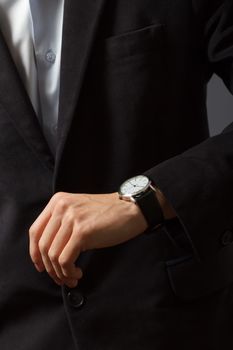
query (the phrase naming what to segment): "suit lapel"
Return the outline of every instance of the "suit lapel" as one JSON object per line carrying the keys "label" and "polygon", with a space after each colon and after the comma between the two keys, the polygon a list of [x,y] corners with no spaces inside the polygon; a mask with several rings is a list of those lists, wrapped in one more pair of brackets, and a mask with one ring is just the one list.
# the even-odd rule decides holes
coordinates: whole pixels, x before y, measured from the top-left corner
{"label": "suit lapel", "polygon": [[0,31],[0,60],[1,64],[0,69],[0,103],[11,120],[14,126],[27,144],[36,155],[47,167],[52,168],[53,166],[54,160],[47,143],[44,137],[36,115],[33,108],[30,100],[13,61],[3,36]]}
{"label": "suit lapel", "polygon": [[58,171],[59,165],[72,120],[73,115],[79,99],[80,92],[85,74],[85,72],[93,43],[96,35],[100,18],[103,11],[106,0],[67,0],[65,3],[63,30],[63,42],[62,47],[61,70],[60,97],[60,103],[58,123],[58,141],[56,162],[55,177]]}
{"label": "suit lapel", "polygon": [[[77,105],[85,73],[93,42],[97,33],[98,25],[105,4],[107,0],[66,0],[64,12],[63,39],[61,65],[60,102],[58,125],[58,142],[55,166],[55,180],[60,161],[68,134],[75,108]],[[1,63],[0,72],[0,102],[6,111],[19,133],[27,144],[42,162],[50,168],[54,160],[38,121],[29,98],[15,66],[5,41],[0,31],[0,59]]]}

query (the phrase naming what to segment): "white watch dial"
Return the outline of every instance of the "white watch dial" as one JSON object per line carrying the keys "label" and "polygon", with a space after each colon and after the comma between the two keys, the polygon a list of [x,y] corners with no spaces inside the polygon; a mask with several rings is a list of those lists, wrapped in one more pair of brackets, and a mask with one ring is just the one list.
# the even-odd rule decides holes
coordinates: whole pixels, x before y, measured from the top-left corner
{"label": "white watch dial", "polygon": [[121,185],[120,191],[122,195],[134,195],[143,191],[146,190],[150,183],[150,181],[146,176],[142,175],[138,175],[127,180]]}

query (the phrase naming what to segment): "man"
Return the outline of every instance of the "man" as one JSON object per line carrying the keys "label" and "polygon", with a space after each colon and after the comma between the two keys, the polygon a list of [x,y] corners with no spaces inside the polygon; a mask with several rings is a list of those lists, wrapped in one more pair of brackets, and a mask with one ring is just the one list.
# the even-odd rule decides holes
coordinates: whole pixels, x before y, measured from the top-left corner
{"label": "man", "polygon": [[94,0],[39,0],[0,1],[0,55],[1,59],[0,78],[0,185],[1,211],[0,258],[1,268],[0,291],[0,350],[74,349],[85,350],[153,349],[166,350],[172,347],[183,349],[226,349],[233,345],[231,323],[233,315],[233,123],[219,135],[209,139],[206,110],[206,86],[214,71],[222,78],[229,90],[233,93],[233,4],[231,0],[159,0]]}

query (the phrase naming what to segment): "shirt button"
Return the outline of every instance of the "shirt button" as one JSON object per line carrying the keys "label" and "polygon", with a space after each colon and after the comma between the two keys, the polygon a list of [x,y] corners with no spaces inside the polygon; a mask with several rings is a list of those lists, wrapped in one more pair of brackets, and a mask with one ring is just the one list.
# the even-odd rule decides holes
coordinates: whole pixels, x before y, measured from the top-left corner
{"label": "shirt button", "polygon": [[85,300],[83,294],[78,291],[70,291],[67,295],[68,302],[70,305],[71,306],[75,308],[79,308],[83,305]]}
{"label": "shirt button", "polygon": [[58,129],[57,125],[55,124],[52,128],[53,133],[56,134],[57,133],[57,129]]}
{"label": "shirt button", "polygon": [[45,55],[45,57],[46,61],[50,63],[54,63],[56,59],[56,55],[51,49],[47,51]]}
{"label": "shirt button", "polygon": [[225,246],[230,244],[233,243],[233,232],[229,230],[226,230],[223,234],[221,239],[222,245],[224,245]]}

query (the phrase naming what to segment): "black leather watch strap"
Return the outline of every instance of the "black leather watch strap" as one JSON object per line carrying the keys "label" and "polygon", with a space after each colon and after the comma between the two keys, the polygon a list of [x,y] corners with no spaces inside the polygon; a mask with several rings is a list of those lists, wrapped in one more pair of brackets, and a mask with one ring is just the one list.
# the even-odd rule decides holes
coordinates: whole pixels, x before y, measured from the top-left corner
{"label": "black leather watch strap", "polygon": [[142,195],[140,195],[137,199],[136,195],[134,198],[137,204],[140,208],[149,226],[146,232],[148,232],[149,233],[151,229],[155,227],[155,226],[163,223],[164,219],[163,213],[161,207],[157,198],[156,199],[155,191],[150,188],[149,190]]}

